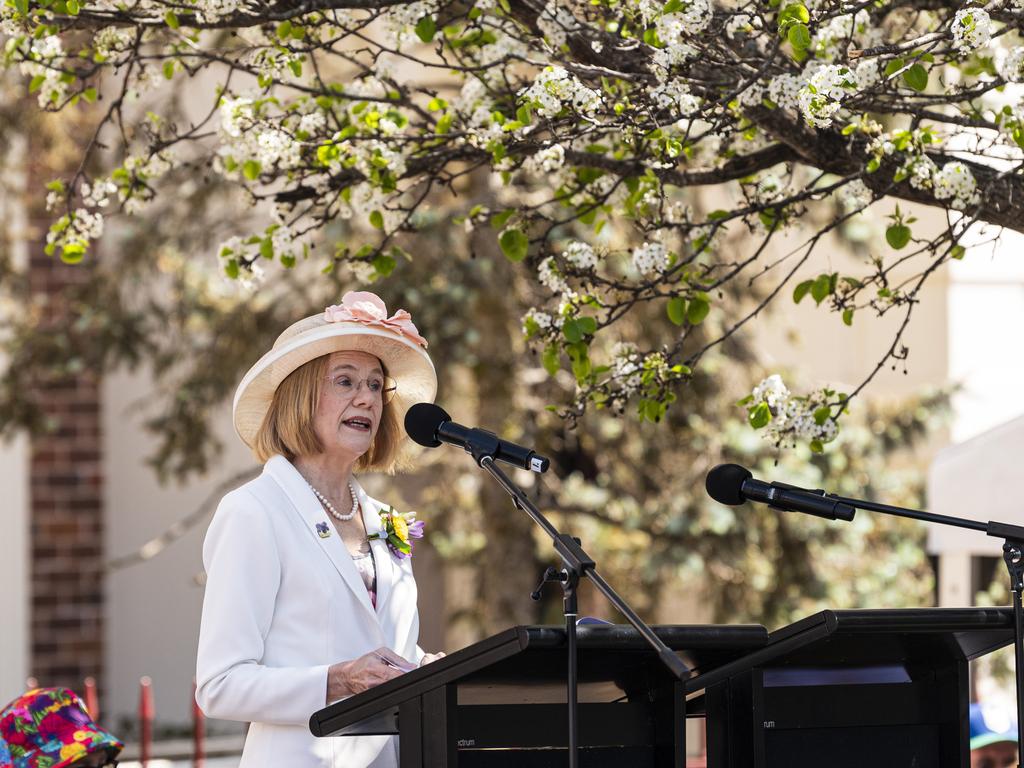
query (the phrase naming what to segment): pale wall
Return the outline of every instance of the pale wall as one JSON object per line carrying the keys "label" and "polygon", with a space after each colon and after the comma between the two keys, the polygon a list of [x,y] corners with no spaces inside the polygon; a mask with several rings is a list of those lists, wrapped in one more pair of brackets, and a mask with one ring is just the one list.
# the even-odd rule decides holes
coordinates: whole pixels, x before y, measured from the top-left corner
{"label": "pale wall", "polygon": [[[108,617],[106,650],[107,692],[104,710],[117,716],[134,715],[139,699],[138,680],[145,674],[153,679],[158,720],[185,723],[190,717],[191,690],[203,591],[196,579],[202,573],[201,546],[209,521],[208,517],[150,560],[112,573],[107,582]],[[181,485],[160,486],[153,471],[144,462],[155,444],[141,426],[144,418],[135,405],[152,391],[145,376],[124,373],[107,376],[103,390],[103,444],[106,508],[106,551],[108,560],[134,552],[197,508],[214,489],[233,474],[255,464],[234,434],[229,421],[230,407],[224,406],[214,428],[226,447],[224,458],[206,477]]]}

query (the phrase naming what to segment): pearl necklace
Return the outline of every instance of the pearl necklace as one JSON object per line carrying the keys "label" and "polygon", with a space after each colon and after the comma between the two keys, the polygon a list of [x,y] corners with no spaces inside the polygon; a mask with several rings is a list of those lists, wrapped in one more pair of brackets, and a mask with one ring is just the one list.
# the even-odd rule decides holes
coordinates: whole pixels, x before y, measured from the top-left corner
{"label": "pearl necklace", "polygon": [[313,486],[307,482],[307,484],[318,499],[332,516],[341,521],[348,521],[353,519],[357,513],[359,505],[357,494],[350,480],[348,486],[353,502],[351,510],[348,514],[341,514],[326,497]]}

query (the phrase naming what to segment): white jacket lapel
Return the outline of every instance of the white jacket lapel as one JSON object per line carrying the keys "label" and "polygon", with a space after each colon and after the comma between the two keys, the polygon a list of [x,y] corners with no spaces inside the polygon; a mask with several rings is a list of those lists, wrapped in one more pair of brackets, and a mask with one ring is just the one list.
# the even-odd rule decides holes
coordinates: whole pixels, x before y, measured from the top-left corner
{"label": "white jacket lapel", "polygon": [[[384,540],[371,538],[370,543],[376,570],[376,610],[380,614],[390,595],[392,584],[394,580],[394,570],[395,566],[392,553]],[[380,511],[386,507],[378,501],[369,496],[357,481],[353,480],[362,510],[364,524],[368,535],[372,537],[376,534],[383,536],[384,532],[381,522]]]}
{"label": "white jacket lapel", "polygon": [[[266,470],[280,485],[291,502],[298,522],[303,525],[331,562],[348,587],[352,590],[360,604],[376,619],[376,615],[365,586],[341,537],[330,521],[327,513],[302,476],[286,458],[274,455],[265,465]],[[378,607],[381,601],[379,596],[380,578],[378,569]]]}

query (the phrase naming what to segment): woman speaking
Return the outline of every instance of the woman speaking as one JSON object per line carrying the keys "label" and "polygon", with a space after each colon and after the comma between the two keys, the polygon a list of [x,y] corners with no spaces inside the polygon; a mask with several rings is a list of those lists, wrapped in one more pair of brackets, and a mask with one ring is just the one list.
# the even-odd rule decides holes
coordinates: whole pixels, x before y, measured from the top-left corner
{"label": "woman speaking", "polygon": [[438,382],[424,341],[404,309],[389,317],[382,299],[370,292],[349,292],[338,305],[291,325],[243,378],[234,397],[233,420],[237,433],[265,466],[261,475],[223,497],[208,531],[202,552],[207,576],[197,659],[197,701],[207,716],[249,722],[241,768],[274,767],[397,768],[397,739],[387,736],[316,738],[307,729],[311,714],[328,703],[365,690],[436,658],[418,648],[417,592],[410,561],[412,538],[421,535],[422,524],[367,496],[353,475],[353,471],[394,471],[403,442],[402,419],[412,403],[433,400]]}

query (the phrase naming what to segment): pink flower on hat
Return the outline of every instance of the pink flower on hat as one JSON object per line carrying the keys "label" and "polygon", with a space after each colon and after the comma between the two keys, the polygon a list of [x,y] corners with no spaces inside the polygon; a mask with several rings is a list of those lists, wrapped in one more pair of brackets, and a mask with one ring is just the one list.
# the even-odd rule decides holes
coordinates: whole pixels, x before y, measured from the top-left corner
{"label": "pink flower on hat", "polygon": [[386,305],[381,298],[372,292],[358,291],[344,294],[341,305],[333,305],[325,308],[324,319],[328,322],[354,322],[388,329],[408,338],[422,347],[427,348],[427,341],[420,335],[407,310],[401,309],[388,318]]}

